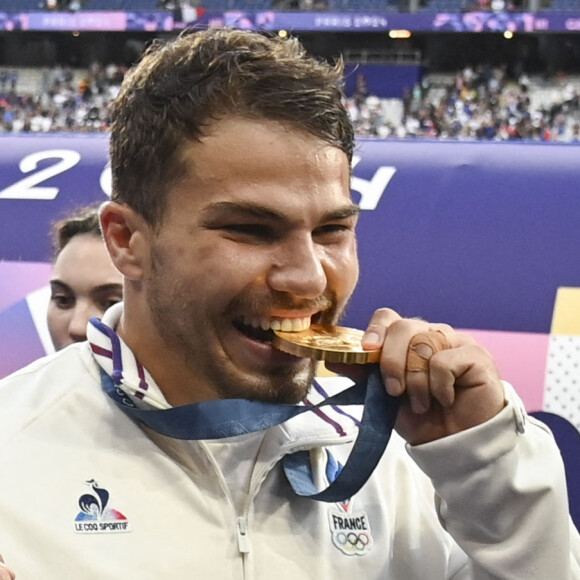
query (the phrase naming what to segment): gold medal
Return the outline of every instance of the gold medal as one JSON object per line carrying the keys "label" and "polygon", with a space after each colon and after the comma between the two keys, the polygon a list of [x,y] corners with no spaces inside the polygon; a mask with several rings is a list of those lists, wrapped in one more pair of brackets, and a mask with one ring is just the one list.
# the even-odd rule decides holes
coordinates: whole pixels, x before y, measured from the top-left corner
{"label": "gold medal", "polygon": [[364,332],[360,330],[345,327],[313,325],[303,332],[292,332],[274,331],[273,345],[284,352],[300,357],[336,363],[353,364],[362,364],[379,362],[381,350],[363,350],[361,342]]}

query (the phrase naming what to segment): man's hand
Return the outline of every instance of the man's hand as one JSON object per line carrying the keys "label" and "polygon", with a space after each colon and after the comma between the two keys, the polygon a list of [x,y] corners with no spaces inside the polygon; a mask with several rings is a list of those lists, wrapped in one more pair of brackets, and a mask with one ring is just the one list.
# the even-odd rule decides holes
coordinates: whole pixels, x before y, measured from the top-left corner
{"label": "man's hand", "polygon": [[0,557],[0,580],[15,580],[16,577],[14,572],[4,564],[4,561],[1,554]]}
{"label": "man's hand", "polygon": [[[468,336],[457,332],[447,325],[430,323],[415,319],[404,319],[391,309],[380,309],[374,313],[363,338],[363,347],[367,349],[382,348],[380,367],[387,391],[392,395],[403,397],[396,422],[396,431],[412,445],[429,442],[464,430],[482,423],[496,415],[505,406],[504,391],[493,360],[488,351]],[[442,333],[448,348],[435,352],[425,344],[419,344],[409,359],[410,346],[416,334],[425,333]],[[351,377],[361,369],[339,367],[328,365],[331,369]],[[418,367],[414,362],[417,356],[425,361],[425,370],[409,370]]]}

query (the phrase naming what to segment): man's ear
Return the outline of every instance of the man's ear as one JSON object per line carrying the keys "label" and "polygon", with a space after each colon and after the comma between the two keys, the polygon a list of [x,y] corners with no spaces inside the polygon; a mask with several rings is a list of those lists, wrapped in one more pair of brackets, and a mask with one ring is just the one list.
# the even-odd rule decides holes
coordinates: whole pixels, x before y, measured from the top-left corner
{"label": "man's ear", "polygon": [[100,213],[101,226],[104,239],[112,261],[116,268],[122,273],[125,278],[132,280],[140,280],[143,276],[144,270],[147,266],[149,253],[149,242],[151,234],[151,228],[145,220],[134,210],[127,205],[116,202],[107,202],[101,206]]}

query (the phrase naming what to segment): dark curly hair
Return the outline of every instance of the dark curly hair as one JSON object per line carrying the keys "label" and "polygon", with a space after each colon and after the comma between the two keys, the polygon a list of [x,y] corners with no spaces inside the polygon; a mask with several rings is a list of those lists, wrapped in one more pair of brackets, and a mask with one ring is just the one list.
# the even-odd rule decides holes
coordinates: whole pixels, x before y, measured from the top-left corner
{"label": "dark curly hair", "polygon": [[184,174],[185,169],[180,161],[179,150],[185,140],[200,140],[208,124],[227,115],[237,115],[252,119],[268,119],[282,122],[297,130],[306,132],[344,151],[350,162],[354,146],[354,132],[343,102],[343,61],[331,64],[310,57],[298,40],[267,36],[260,33],[230,29],[209,29],[204,31],[185,32],[169,42],[156,41],[145,53],[142,59],[126,76],[119,95],[113,104],[110,151],[113,180],[113,200],[126,203],[137,211],[152,225],[159,225],[164,212],[167,192]]}

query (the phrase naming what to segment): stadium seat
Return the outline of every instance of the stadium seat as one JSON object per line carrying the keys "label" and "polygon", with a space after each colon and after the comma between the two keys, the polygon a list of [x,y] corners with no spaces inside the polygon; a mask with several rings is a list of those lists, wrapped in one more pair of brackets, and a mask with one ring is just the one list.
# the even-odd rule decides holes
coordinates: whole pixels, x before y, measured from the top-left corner
{"label": "stadium seat", "polygon": [[272,4],[272,0],[236,0],[233,2],[230,1],[230,4],[234,4],[233,8],[237,10],[247,11],[268,10]]}
{"label": "stadium seat", "polygon": [[122,10],[123,0],[89,0],[85,2],[84,9],[93,11],[98,10],[104,10],[108,11],[113,10]]}
{"label": "stadium seat", "polygon": [[357,0],[356,2],[352,0],[329,0],[328,7],[329,5],[329,10],[340,11],[342,10],[347,11],[375,11],[379,12],[384,11],[392,11],[393,7],[397,8],[398,0]]}
{"label": "stadium seat", "polygon": [[43,4],[42,0],[0,0],[0,12],[18,12],[33,11],[37,11],[41,8]]}
{"label": "stadium seat", "polygon": [[232,8],[233,4],[233,0],[204,0],[203,7],[210,11],[214,11],[227,10]]}
{"label": "stadium seat", "polygon": [[204,0],[203,7],[209,10],[237,10],[249,12],[261,10],[270,10],[273,0]]}
{"label": "stadium seat", "polygon": [[553,0],[550,6],[545,9],[559,11],[580,11],[580,0]]}
{"label": "stadium seat", "polygon": [[425,5],[425,10],[445,13],[452,13],[461,12],[464,4],[463,0],[431,0]]}
{"label": "stadium seat", "polygon": [[143,12],[149,12],[159,10],[157,0],[89,0],[85,2],[84,9],[94,11],[98,10],[109,11],[120,11]]}

